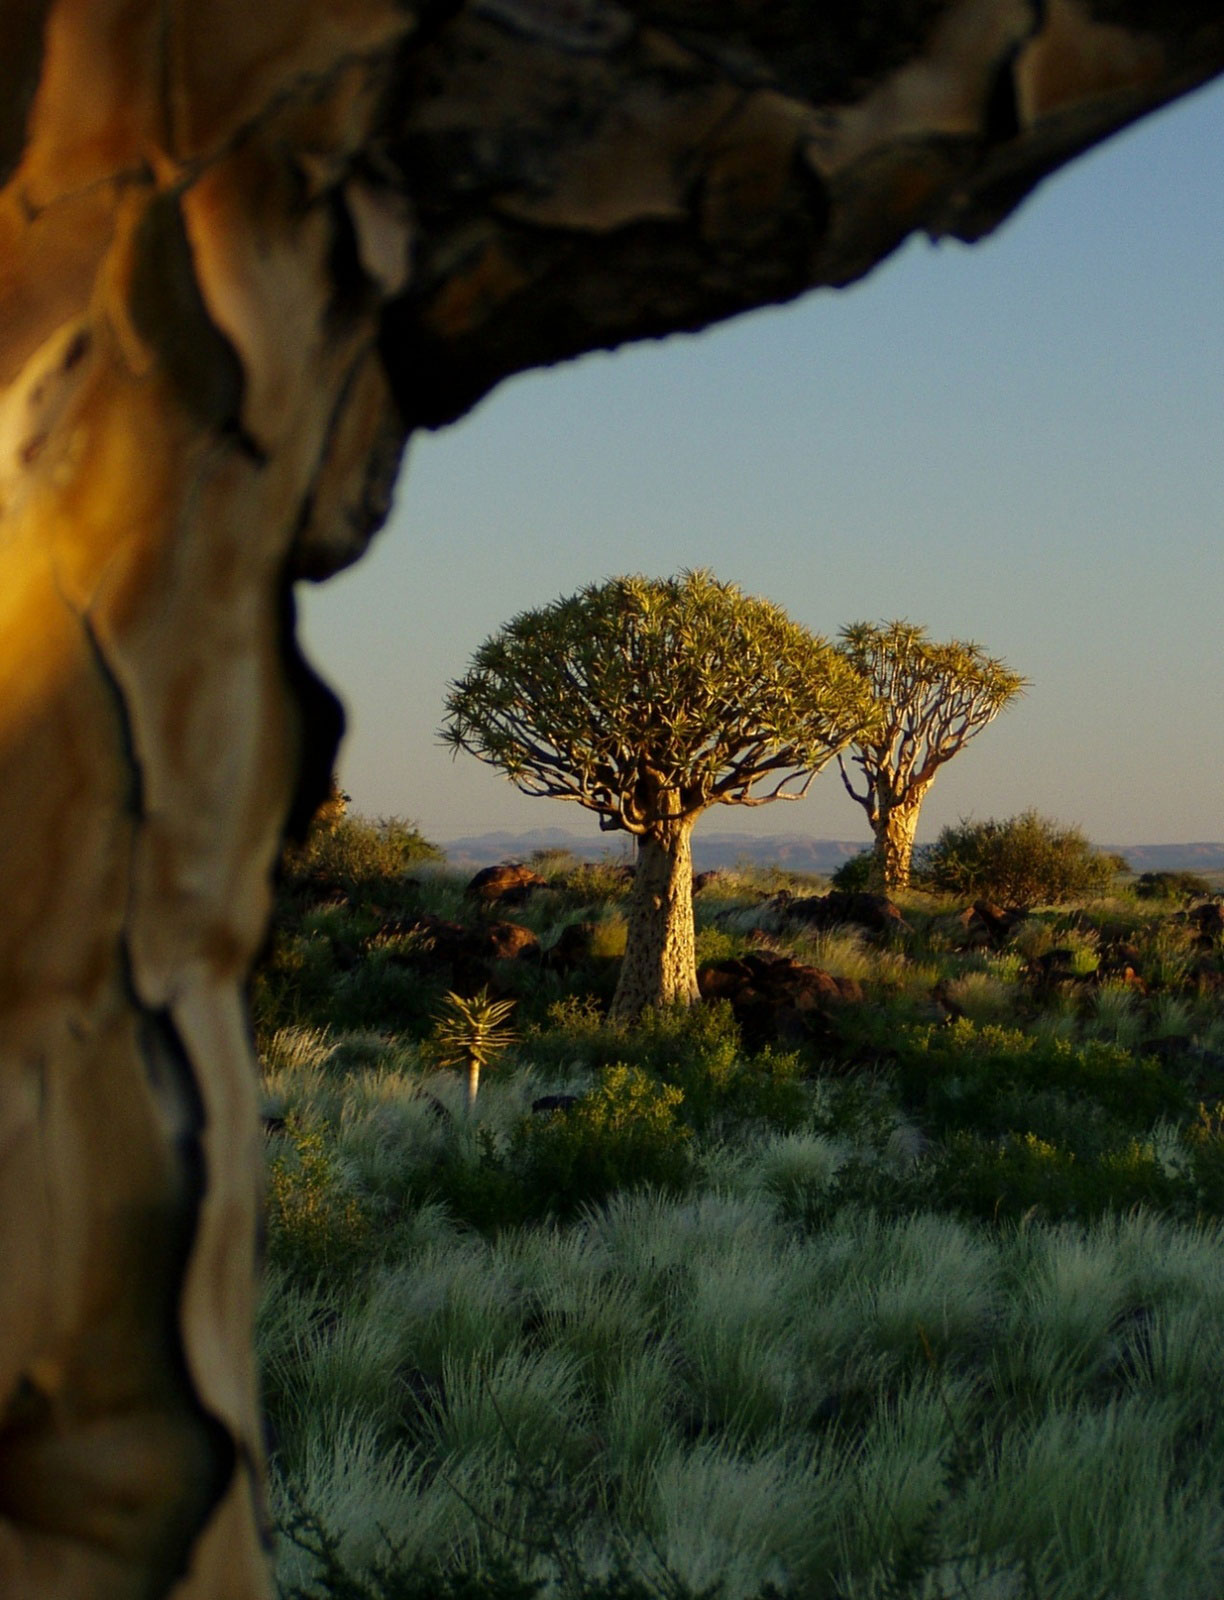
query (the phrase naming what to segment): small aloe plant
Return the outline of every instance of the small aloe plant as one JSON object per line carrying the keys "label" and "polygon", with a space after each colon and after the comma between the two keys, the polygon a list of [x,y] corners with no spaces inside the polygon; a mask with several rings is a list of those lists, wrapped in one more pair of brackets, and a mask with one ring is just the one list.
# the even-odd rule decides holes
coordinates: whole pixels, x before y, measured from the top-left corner
{"label": "small aloe plant", "polygon": [[434,1038],[440,1049],[439,1063],[445,1066],[466,1064],[468,1070],[466,1103],[469,1110],[474,1106],[482,1068],[518,1037],[505,1023],[515,1004],[515,1000],[493,1000],[484,986],[478,992],[469,998],[450,991],[444,996],[442,1012],[435,1018]]}

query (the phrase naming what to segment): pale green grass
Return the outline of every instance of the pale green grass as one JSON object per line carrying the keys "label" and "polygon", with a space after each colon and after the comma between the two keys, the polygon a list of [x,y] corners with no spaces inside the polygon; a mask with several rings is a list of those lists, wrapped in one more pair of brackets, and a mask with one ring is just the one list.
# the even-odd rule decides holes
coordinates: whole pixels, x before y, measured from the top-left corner
{"label": "pale green grass", "polygon": [[1085,1030],[1089,1035],[1131,1050],[1141,1042],[1146,1030],[1140,1002],[1134,990],[1123,984],[1104,983],[1093,994],[1091,1004],[1091,1019]]}
{"label": "pale green grass", "polygon": [[1005,1024],[1014,1020],[1018,985],[989,972],[970,972],[946,982],[945,991],[948,997],[968,1019],[980,1026],[990,1024]]}
{"label": "pale green grass", "polygon": [[[824,1593],[834,1572],[845,1596],[890,1596],[897,1559],[921,1546],[932,1564],[919,1593],[990,1600],[1219,1594],[1224,1581],[1220,1481],[1224,1468],[1224,1429],[1214,1401],[1224,1383],[1224,1259],[1219,1228],[1186,1228],[1138,1214],[1087,1229],[1036,1225],[998,1233],[926,1214],[889,1222],[850,1208],[812,1232],[787,1225],[760,1188],[681,1200],[627,1195],[570,1227],[520,1230],[493,1242],[454,1235],[436,1213],[422,1220],[406,1260],[341,1315],[322,1286],[311,1293],[274,1280],[263,1312],[260,1347],[283,1434],[277,1462],[305,1503],[345,1531],[355,1553],[372,1553],[378,1527],[420,1553],[447,1559],[497,1545],[494,1527],[525,1532],[542,1513],[523,1483],[553,1484],[578,1511],[570,1536],[589,1572],[605,1571],[612,1551],[628,1550],[638,1571],[665,1570],[696,1587],[722,1576],[728,1599],[752,1596],[769,1580],[800,1595]],[[963,1478],[949,1491],[949,1462],[964,1458]],[[300,1571],[287,1550],[282,1575]]]}
{"label": "pale green grass", "polygon": [[[922,1549],[929,1570],[906,1593],[932,1600],[1215,1600],[1224,1590],[1224,1416],[1224,1232],[1134,1214],[1085,1227],[1037,1224],[994,1230],[934,1214],[886,1218],[845,1202],[825,1208],[850,1160],[904,1172],[922,1137],[858,1086],[838,1122],[839,1085],[814,1085],[809,1126],[697,1142],[698,1189],[682,1199],[636,1190],[568,1222],[479,1237],[414,1197],[413,1175],[446,1152],[474,1159],[484,1138],[500,1149],[545,1083],[518,1061],[490,1075],[469,1117],[457,1075],[432,1071],[420,1052],[368,1035],[341,1042],[315,1030],[283,1030],[267,1051],[269,1093],[280,1110],[327,1122],[344,1183],[394,1229],[395,1253],[352,1290],[270,1274],[259,1323],[260,1358],[274,1417],[272,1504],[283,1518],[298,1501],[344,1535],[345,1555],[357,1565],[381,1553],[383,1532],[412,1560],[457,1563],[507,1549],[523,1571],[550,1576],[548,1557],[521,1544],[555,1508],[581,1570],[605,1573],[618,1551],[665,1593],[722,1580],[724,1600],[750,1600],[770,1581],[794,1599],[895,1600],[907,1553]],[[1101,1003],[1084,1019],[1076,1001],[1046,1025],[1115,1035],[1144,1012],[1128,993]],[[1012,975],[983,961],[964,992],[1012,1003]],[[836,934],[831,953],[862,960],[876,982],[886,955]],[[306,1581],[306,1558],[283,1540],[277,1557],[283,1581]],[[1173,1125],[1151,1135],[1167,1165],[1186,1157]]]}

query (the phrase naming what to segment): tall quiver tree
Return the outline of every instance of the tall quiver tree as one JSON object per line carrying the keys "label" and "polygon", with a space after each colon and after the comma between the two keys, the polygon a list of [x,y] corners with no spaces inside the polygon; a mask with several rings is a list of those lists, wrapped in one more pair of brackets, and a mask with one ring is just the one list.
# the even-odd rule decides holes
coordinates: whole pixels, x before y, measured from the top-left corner
{"label": "tall quiver tree", "polygon": [[865,809],[875,840],[873,879],[888,891],[908,887],[920,808],[938,770],[1024,690],[1028,681],[970,641],[931,642],[923,628],[900,620],[878,624],[858,622],[841,630],[840,647],[846,660],[868,680],[883,715],[874,732],[854,739],[849,760],[859,771],[864,788],[856,789],[842,752],[837,755],[842,780],[850,796]]}
{"label": "tall quiver tree", "polygon": [[444,739],[499,767],[522,792],[576,802],[597,813],[604,830],[625,830],[638,840],[638,861],[629,912],[626,949],[610,1014],[614,1021],[631,1021],[645,1006],[692,1002],[697,996],[692,905],[691,832],[697,817],[712,804],[756,805],[803,795],[815,773],[853,738],[867,735],[876,709],[860,674],[837,649],[787,617],[780,608],[698,570],[665,580],[621,576],[516,618],[478,649],[468,674],[449,689]]}

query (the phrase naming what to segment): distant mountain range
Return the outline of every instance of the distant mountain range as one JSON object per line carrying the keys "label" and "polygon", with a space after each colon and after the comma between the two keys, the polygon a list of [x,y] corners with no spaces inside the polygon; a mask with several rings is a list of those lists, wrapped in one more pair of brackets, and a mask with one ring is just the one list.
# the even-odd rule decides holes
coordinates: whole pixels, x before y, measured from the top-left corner
{"label": "distant mountain range", "polygon": [[[757,866],[778,866],[790,871],[827,875],[865,847],[867,841],[819,839],[800,834],[753,836],[730,832],[703,832],[699,827],[693,838],[694,864],[697,870],[733,867],[742,861]],[[495,831],[441,842],[451,866],[475,869],[502,861],[527,859],[537,850],[564,850],[581,860],[632,858],[632,843],[626,834],[580,835],[561,828],[544,828],[523,832]],[[1191,870],[1203,873],[1224,872],[1224,842],[1123,846],[1105,845],[1100,848],[1124,856],[1134,871]]]}

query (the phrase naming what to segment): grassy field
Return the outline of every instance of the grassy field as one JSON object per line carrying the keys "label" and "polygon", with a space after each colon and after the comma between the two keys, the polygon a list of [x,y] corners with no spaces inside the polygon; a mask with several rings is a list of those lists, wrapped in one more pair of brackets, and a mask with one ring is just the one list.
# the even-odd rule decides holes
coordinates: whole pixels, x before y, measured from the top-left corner
{"label": "grassy field", "polygon": [[[726,1000],[615,1031],[601,1020],[624,935],[624,883],[615,870],[550,859],[534,864],[546,883],[514,910],[478,908],[412,832],[348,823],[288,863],[274,943],[252,993],[269,1125],[268,1280],[259,1329],[282,1595],[350,1600],[709,1597],[1029,1597],[1034,1600],[1216,1599],[1224,1590],[1224,1248],[1224,950],[1176,902],[1132,895],[1034,911],[1004,939],[987,940],[958,903],[908,895],[895,931],[808,927],[788,915],[786,899],[821,887],[762,872],[723,875],[696,897],[699,962],[783,956],[846,981],[836,1002],[738,1021]],[[461,1072],[441,1066],[436,1021],[449,989],[513,998],[515,1040],[487,1068],[470,1109]],[[498,922],[509,920],[536,937],[512,960]]]}

